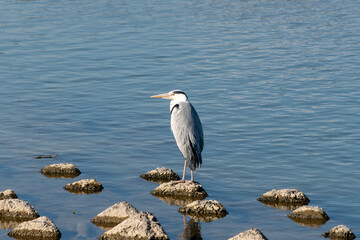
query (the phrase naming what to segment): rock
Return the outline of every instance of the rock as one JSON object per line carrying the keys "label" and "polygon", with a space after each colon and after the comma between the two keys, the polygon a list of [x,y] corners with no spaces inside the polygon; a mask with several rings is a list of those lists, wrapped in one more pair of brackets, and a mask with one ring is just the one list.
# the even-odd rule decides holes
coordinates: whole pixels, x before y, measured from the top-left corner
{"label": "rock", "polygon": [[41,171],[42,174],[48,177],[54,177],[72,178],[77,176],[81,174],[81,172],[74,164],[68,163],[61,163],[59,164],[54,164],[44,167]]}
{"label": "rock", "polygon": [[324,237],[332,239],[345,240],[351,240],[356,238],[356,237],[350,229],[344,225],[339,225],[331,229],[327,232],[323,234]]}
{"label": "rock", "polygon": [[181,213],[186,214],[193,218],[197,220],[204,221],[208,222],[226,216],[228,213],[226,209],[224,208],[222,204],[215,200],[197,200],[183,207],[178,210]]}
{"label": "rock", "polygon": [[267,240],[267,239],[260,230],[259,230],[255,228],[252,228],[248,230],[240,233],[237,235],[233,237],[228,239],[229,240]]}
{"label": "rock", "polygon": [[9,236],[15,238],[30,238],[35,239],[33,238],[40,239],[60,239],[61,235],[60,231],[59,230],[51,220],[47,217],[43,216],[33,220],[21,223],[14,229],[8,233]]}
{"label": "rock", "polygon": [[140,177],[146,180],[156,182],[167,182],[175,180],[180,180],[180,177],[174,172],[170,169],[168,169],[164,167],[159,167],[155,169],[147,172],[147,173],[141,175]]}
{"label": "rock", "polygon": [[128,218],[113,228],[101,235],[98,239],[103,240],[129,239],[138,239],[136,240],[144,239],[161,240],[165,240],[169,239],[168,235],[164,231],[162,227],[153,214],[146,212],[141,212]]}
{"label": "rock", "polygon": [[15,193],[12,189],[8,189],[2,192],[0,192],[0,200],[9,199],[18,199],[17,195]]}
{"label": "rock", "polygon": [[201,185],[200,183],[194,182],[179,183],[177,182],[167,182],[169,183],[164,183],[160,185],[151,192],[154,196],[168,196],[180,198],[191,198],[195,200],[201,200],[207,197],[208,195]]}
{"label": "rock", "polygon": [[3,218],[27,220],[32,219],[39,217],[39,215],[35,208],[25,201],[17,199],[6,199],[4,200],[0,200],[0,216]]}
{"label": "rock", "polygon": [[263,203],[268,203],[277,204],[282,203],[280,204],[299,205],[307,205],[310,201],[307,196],[303,193],[296,189],[281,189],[279,190],[273,189],[265,193],[260,197],[257,200]]}
{"label": "rock", "polygon": [[70,192],[75,193],[85,193],[85,194],[98,192],[102,191],[103,187],[101,183],[94,179],[84,179],[71,183],[70,183],[64,186],[64,189]]}
{"label": "rock", "polygon": [[324,224],[325,222],[329,220],[329,218],[325,211],[323,209],[316,206],[303,206],[296,209],[288,215],[289,218],[298,223],[303,225],[310,226],[315,226]]}
{"label": "rock", "polygon": [[43,155],[38,155],[34,158],[36,159],[51,158],[56,158],[59,156],[56,154],[47,154]]}
{"label": "rock", "polygon": [[124,220],[134,215],[138,214],[138,210],[130,204],[124,201],[123,202],[119,202],[111,206],[100,213],[90,221],[94,223],[94,224],[102,226],[114,226],[118,224]]}

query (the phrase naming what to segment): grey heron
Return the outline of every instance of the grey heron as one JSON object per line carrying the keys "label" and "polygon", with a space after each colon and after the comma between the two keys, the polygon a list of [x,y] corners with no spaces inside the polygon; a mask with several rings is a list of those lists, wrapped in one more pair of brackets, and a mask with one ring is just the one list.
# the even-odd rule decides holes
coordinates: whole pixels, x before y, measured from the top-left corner
{"label": "grey heron", "polygon": [[177,145],[182,154],[185,159],[183,174],[182,180],[180,182],[185,182],[185,175],[187,165],[191,171],[191,180],[188,182],[194,182],[193,171],[197,168],[201,166],[202,162],[202,158],[201,153],[203,149],[204,144],[204,140],[202,126],[200,119],[195,109],[189,101],[187,95],[183,91],[179,90],[174,90],[167,93],[158,95],[150,96],[153,98],[159,98],[170,99],[171,129],[175,139]]}

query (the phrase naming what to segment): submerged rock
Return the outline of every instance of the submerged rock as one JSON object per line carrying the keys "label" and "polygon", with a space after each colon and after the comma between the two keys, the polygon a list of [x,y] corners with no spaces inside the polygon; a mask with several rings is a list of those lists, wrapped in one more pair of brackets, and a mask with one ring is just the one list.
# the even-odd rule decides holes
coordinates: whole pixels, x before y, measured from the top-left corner
{"label": "submerged rock", "polygon": [[77,176],[81,174],[81,172],[74,164],[68,163],[60,163],[58,164],[54,164],[44,167],[41,171],[42,174],[48,177],[57,177],[72,178]]}
{"label": "submerged rock", "polygon": [[162,227],[153,214],[146,212],[141,212],[128,218],[113,228],[107,231],[98,238],[101,240],[105,240],[128,239],[132,239],[137,240],[144,239],[161,240],[165,240],[169,239],[168,235],[165,232]]}
{"label": "submerged rock", "polygon": [[191,198],[195,200],[201,200],[207,197],[208,195],[201,185],[200,183],[194,182],[179,183],[177,182],[167,182],[169,183],[164,183],[160,185],[151,192],[154,196],[168,196],[182,198]]}
{"label": "submerged rock", "polygon": [[267,239],[260,230],[259,230],[255,228],[252,228],[250,229],[240,233],[237,235],[233,237],[228,239],[229,240],[267,240]]}
{"label": "submerged rock", "polygon": [[155,169],[147,172],[147,173],[141,175],[140,177],[146,180],[156,182],[167,182],[175,180],[180,180],[180,179],[179,175],[174,172],[170,169],[168,169],[164,167],[159,167]]}
{"label": "submerged rock", "polygon": [[324,237],[332,239],[343,240],[351,240],[356,238],[356,237],[350,229],[344,225],[338,225],[331,229],[327,232],[323,234]]}
{"label": "submerged rock", "polygon": [[75,193],[82,193],[86,194],[99,192],[102,191],[103,187],[101,183],[94,179],[84,179],[71,183],[70,183],[64,186],[64,189],[70,192]]}
{"label": "submerged rock", "polygon": [[324,224],[325,222],[329,220],[329,218],[325,211],[323,209],[316,206],[303,206],[296,209],[291,213],[287,216],[291,219],[295,222],[296,222],[303,225],[310,226],[315,226]]}
{"label": "submerged rock", "polygon": [[2,192],[0,192],[0,200],[9,199],[18,199],[17,195],[15,193],[12,189],[8,189]]}
{"label": "submerged rock", "polygon": [[59,156],[56,154],[46,154],[42,155],[38,155],[34,158],[36,159],[51,158],[56,158]]}
{"label": "submerged rock", "polygon": [[33,219],[39,217],[39,215],[35,208],[25,201],[17,199],[6,199],[4,200],[0,200],[0,217],[3,218],[25,220]]}
{"label": "submerged rock", "polygon": [[94,224],[102,226],[114,226],[126,219],[137,214],[138,210],[130,204],[124,201],[123,202],[119,202],[111,206],[100,213],[90,221],[94,223]]}
{"label": "submerged rock", "polygon": [[281,189],[279,190],[273,189],[265,193],[260,197],[257,200],[263,203],[268,204],[266,203],[278,204],[301,205],[307,205],[310,201],[307,196],[303,193],[296,189]]}
{"label": "submerged rock", "polygon": [[186,214],[193,218],[197,220],[204,221],[208,222],[214,220],[221,218],[227,215],[228,213],[226,209],[224,208],[222,204],[215,200],[197,200],[183,207],[178,210],[181,213]]}
{"label": "submerged rock", "polygon": [[48,239],[60,239],[61,235],[60,231],[59,230],[51,220],[47,217],[43,216],[33,220],[21,223],[14,229],[8,233],[9,236],[15,238]]}

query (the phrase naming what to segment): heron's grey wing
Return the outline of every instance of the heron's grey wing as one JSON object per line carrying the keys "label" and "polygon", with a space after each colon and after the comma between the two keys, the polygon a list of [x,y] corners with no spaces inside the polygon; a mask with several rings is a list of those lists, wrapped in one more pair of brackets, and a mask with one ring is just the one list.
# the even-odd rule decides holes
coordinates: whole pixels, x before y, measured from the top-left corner
{"label": "heron's grey wing", "polygon": [[204,141],[202,125],[199,117],[194,107],[190,104],[192,112],[192,114],[194,121],[194,134],[196,146],[197,144],[201,153],[202,152],[204,145]]}
{"label": "heron's grey wing", "polygon": [[203,132],[201,124],[199,117],[197,113],[193,107],[189,102],[180,102],[173,107],[171,111],[171,128],[175,138],[177,144],[181,152],[188,163],[190,168],[193,170],[201,164],[202,162],[201,152],[203,148],[204,143],[203,138]]}

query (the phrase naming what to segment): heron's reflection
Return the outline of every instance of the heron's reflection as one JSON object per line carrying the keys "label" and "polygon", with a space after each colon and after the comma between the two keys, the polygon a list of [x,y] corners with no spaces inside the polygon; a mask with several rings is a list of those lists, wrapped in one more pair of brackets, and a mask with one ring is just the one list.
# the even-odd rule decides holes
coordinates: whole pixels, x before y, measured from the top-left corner
{"label": "heron's reflection", "polygon": [[186,216],[184,215],[183,214],[184,228],[183,232],[178,235],[178,239],[181,240],[202,240],[201,233],[201,227],[200,222],[195,221],[194,219],[190,219],[189,221],[186,220]]}

